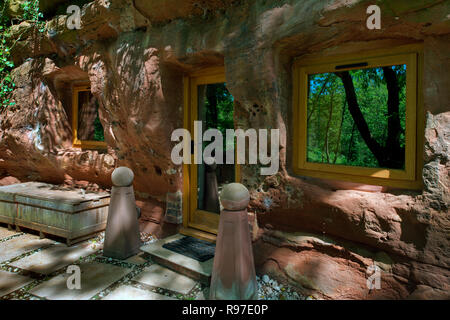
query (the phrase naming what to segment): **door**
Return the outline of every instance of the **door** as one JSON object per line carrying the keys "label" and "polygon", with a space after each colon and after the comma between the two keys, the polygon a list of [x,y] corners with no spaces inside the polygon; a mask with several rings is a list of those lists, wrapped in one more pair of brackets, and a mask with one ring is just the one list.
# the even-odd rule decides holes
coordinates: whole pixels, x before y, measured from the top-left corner
{"label": "door", "polygon": [[[219,198],[221,190],[224,185],[232,182],[239,181],[239,169],[236,164],[225,164],[225,155],[228,150],[234,151],[234,138],[228,146],[225,138],[227,129],[234,129],[234,100],[226,87],[225,77],[223,68],[216,68],[203,71],[185,78],[185,127],[190,131],[192,140],[194,137],[194,129],[198,128],[198,124],[201,123],[202,130],[197,132],[202,135],[207,129],[217,129],[222,133],[223,153],[223,163],[209,165],[202,161],[196,164],[192,155],[191,164],[184,167],[184,207],[185,212],[183,222],[184,228],[199,230],[213,234],[217,234],[220,210],[222,209]],[[205,148],[211,141],[195,144],[193,152],[197,147],[202,154]],[[197,121],[197,126],[194,126],[194,121]]]}

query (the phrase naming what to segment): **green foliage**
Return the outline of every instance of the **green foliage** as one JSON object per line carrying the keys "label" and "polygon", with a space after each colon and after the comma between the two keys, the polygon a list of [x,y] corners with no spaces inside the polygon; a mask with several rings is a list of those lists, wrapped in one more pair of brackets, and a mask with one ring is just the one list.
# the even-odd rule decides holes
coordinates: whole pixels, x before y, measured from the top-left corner
{"label": "green foliage", "polygon": [[[307,131],[307,161],[312,162],[368,167],[380,167],[379,163],[362,138],[348,109],[345,90],[342,82],[338,75],[334,73],[319,74],[309,75],[307,111],[308,116]],[[389,114],[387,105],[388,91],[382,67],[349,71],[352,78],[359,107],[369,128],[371,136],[382,146],[386,145],[388,130],[388,118],[394,116]],[[399,145],[404,148],[405,144],[406,73],[406,65],[399,65],[390,67],[395,71],[399,88],[399,114],[401,130],[399,138]]]}
{"label": "green foliage", "polygon": [[[234,129],[233,108],[234,101],[232,96],[227,89],[225,83],[220,83],[218,84],[211,84],[207,85],[204,106],[206,110],[206,127],[204,130],[211,128],[218,129],[222,134],[224,138],[226,134],[226,129]],[[224,151],[228,148],[224,143]]]}
{"label": "green foliage", "polygon": [[[15,85],[11,77],[11,70],[15,67],[11,57],[11,51],[22,36],[20,33],[16,39],[11,39],[11,33],[12,19],[8,16],[7,11],[9,0],[4,1],[0,1],[1,10],[0,15],[0,95],[0,109],[3,109],[9,106],[14,106],[15,102],[11,101],[11,93],[14,89]],[[39,20],[43,17],[39,9],[39,0],[21,2],[21,16],[15,18],[15,20],[21,22],[26,20],[31,22],[40,32],[44,32],[45,23]]]}
{"label": "green foliage", "polygon": [[97,111],[97,116],[94,122],[94,141],[104,141],[104,130],[99,118],[98,113],[98,108]]}
{"label": "green foliage", "polygon": [[39,22],[39,19],[43,17],[43,15],[39,10],[39,0],[34,0],[30,1],[26,1],[22,3],[21,4],[21,8],[23,12],[22,17],[23,20],[29,20],[37,22]]}

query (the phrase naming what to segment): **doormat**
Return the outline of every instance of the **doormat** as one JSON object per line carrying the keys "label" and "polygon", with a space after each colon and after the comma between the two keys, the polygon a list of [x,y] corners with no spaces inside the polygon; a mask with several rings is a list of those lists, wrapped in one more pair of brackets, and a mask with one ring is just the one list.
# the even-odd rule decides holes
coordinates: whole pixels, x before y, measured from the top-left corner
{"label": "doormat", "polygon": [[164,248],[183,255],[187,256],[196,260],[202,262],[206,261],[214,257],[215,248],[215,244],[188,236],[183,237],[183,238],[167,243],[162,246]]}

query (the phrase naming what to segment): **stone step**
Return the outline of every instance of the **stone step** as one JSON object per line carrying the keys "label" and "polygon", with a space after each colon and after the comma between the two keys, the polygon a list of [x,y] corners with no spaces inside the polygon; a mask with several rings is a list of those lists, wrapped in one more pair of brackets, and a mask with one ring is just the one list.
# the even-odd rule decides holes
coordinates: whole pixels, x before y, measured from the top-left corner
{"label": "stone step", "polygon": [[211,275],[213,264],[213,258],[203,262],[201,262],[181,254],[169,250],[162,247],[165,243],[172,242],[184,237],[184,235],[178,234],[171,236],[143,246],[140,249],[151,257],[153,261],[172,270],[205,284],[209,285],[211,279]]}

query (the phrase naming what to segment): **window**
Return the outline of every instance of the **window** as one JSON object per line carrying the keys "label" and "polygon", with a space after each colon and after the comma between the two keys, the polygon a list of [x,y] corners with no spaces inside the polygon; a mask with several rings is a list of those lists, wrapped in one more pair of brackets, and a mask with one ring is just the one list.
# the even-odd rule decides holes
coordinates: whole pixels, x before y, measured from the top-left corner
{"label": "window", "polygon": [[371,184],[388,185],[398,187],[414,188],[418,186],[417,166],[419,161],[417,154],[417,114],[418,52],[410,49],[393,53],[381,53],[377,55],[316,59],[304,59],[296,61],[294,65],[294,126],[295,130],[294,149],[294,172],[301,175]]}
{"label": "window", "polygon": [[97,100],[90,91],[90,85],[78,85],[73,87],[72,114],[72,121],[73,143],[73,147],[90,148],[106,148],[106,144],[104,141],[104,131],[101,123],[99,119],[98,111],[99,105]]}

